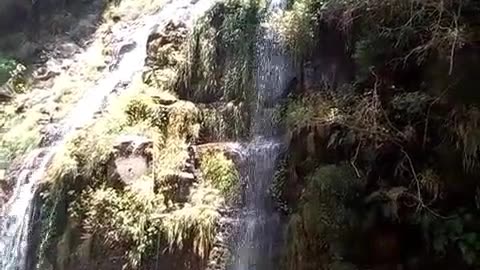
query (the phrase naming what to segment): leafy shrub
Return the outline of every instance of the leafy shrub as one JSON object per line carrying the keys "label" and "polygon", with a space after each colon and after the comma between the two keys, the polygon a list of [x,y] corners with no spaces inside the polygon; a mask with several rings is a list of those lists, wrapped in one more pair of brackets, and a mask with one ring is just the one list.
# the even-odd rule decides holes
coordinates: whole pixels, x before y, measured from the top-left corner
{"label": "leafy shrub", "polygon": [[318,26],[318,22],[315,13],[315,0],[295,0],[290,9],[286,11],[277,18],[274,18],[272,23],[276,26],[279,32],[291,51],[293,51],[296,61],[301,62],[306,57],[307,57],[314,46],[316,26]]}
{"label": "leafy shrub", "polygon": [[140,266],[143,257],[149,249],[154,245],[156,237],[160,232],[160,219],[161,215],[165,209],[161,195],[156,195],[140,194],[128,190],[121,192],[115,190],[111,188],[103,187],[95,190],[90,188],[84,191],[79,199],[72,209],[73,218],[78,218],[86,234],[91,235],[102,241],[102,248],[114,250],[120,247],[126,248],[127,265],[123,268],[130,269],[136,269]]}
{"label": "leafy shrub", "polygon": [[0,86],[5,84],[5,85],[16,93],[22,93],[26,91],[27,84],[25,74],[26,67],[22,64],[16,61],[15,59],[4,56],[0,54]]}
{"label": "leafy shrub", "polygon": [[166,208],[162,194],[141,193],[131,190],[117,190],[105,186],[94,189],[89,188],[82,192],[81,196],[77,198],[71,208],[72,217],[77,219],[86,235],[90,235],[99,241],[99,245],[107,254],[119,250],[124,251],[127,259],[126,269],[138,269],[146,256],[156,248],[162,248],[173,252],[178,249],[190,249],[201,258],[206,258],[213,244],[219,215],[218,208],[224,203],[218,190],[203,184],[193,190],[188,203],[181,207]]}
{"label": "leafy shrub", "polygon": [[292,99],[287,105],[285,113],[285,121],[288,129],[293,132],[300,130],[307,127],[321,125],[341,120],[340,110],[343,108],[338,108],[336,103],[332,100],[321,94],[314,94],[312,95],[306,95],[296,99]]}
{"label": "leafy shrub", "polygon": [[147,96],[143,95],[138,95],[127,104],[125,110],[127,117],[128,124],[133,125],[133,124],[149,120],[153,116],[154,112],[154,108],[155,104],[154,104],[152,99]]}
{"label": "leafy shrub", "polygon": [[223,152],[212,151],[207,153],[202,156],[201,164],[201,168],[202,174],[206,181],[211,184],[216,188],[220,190],[224,195],[228,197],[232,196],[238,186],[239,182],[239,174],[237,169],[233,161],[227,158]]}
{"label": "leafy shrub", "polygon": [[172,212],[165,216],[162,222],[163,231],[166,235],[167,241],[171,249],[175,247],[181,248],[191,240],[193,243],[193,251],[202,258],[206,258],[214,242],[218,219],[220,218],[220,214],[217,210],[223,205],[223,200],[218,190],[211,187],[208,184],[200,186],[192,191],[189,201],[183,208]]}
{"label": "leafy shrub", "polygon": [[250,99],[253,87],[253,74],[257,32],[259,21],[259,7],[257,1],[240,0],[240,1],[233,0],[216,4],[199,22],[195,28],[191,38],[187,63],[183,69],[182,76],[179,80],[180,95],[185,97],[189,100],[204,102],[239,100],[244,101]]}
{"label": "leafy shrub", "polygon": [[168,107],[168,124],[166,128],[167,136],[174,138],[189,138],[193,139],[198,137],[200,128],[200,112],[198,108],[191,102],[185,101],[180,101]]}

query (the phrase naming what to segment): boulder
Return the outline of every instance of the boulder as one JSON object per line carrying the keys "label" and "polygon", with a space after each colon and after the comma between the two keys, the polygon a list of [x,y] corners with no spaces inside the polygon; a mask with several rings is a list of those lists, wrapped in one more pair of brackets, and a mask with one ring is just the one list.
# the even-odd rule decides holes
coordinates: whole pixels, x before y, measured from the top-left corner
{"label": "boulder", "polygon": [[175,54],[179,52],[181,47],[183,43],[186,39],[188,35],[188,30],[186,26],[183,22],[179,22],[169,21],[166,26],[162,25],[157,26],[155,30],[149,35],[147,45],[147,66],[163,66],[176,64],[172,62],[175,57]]}
{"label": "boulder", "polygon": [[116,170],[116,172],[119,176],[121,181],[128,186],[134,184],[135,181],[139,179],[147,172],[148,168],[148,162],[146,158],[138,155],[134,155],[126,157],[117,157],[114,162]]}
{"label": "boulder", "polygon": [[[149,182],[144,178],[142,178],[148,171],[152,159],[151,154],[151,149],[153,146],[153,141],[150,139],[145,137],[134,135],[121,135],[115,142],[113,146],[115,153],[108,168],[109,170],[109,174],[113,180],[119,181],[127,186],[131,186],[141,179],[145,182]],[[153,179],[152,183],[148,183],[143,186],[151,186],[153,189]]]}
{"label": "boulder", "polygon": [[126,157],[134,155],[139,155],[150,158],[151,157],[147,150],[153,146],[153,141],[150,139],[142,136],[132,135],[123,135],[118,137],[113,146],[116,151],[116,155]]}
{"label": "boulder", "polygon": [[171,105],[178,101],[178,100],[174,95],[167,92],[159,92],[161,93],[156,93],[151,95],[152,98],[155,103],[158,104],[162,105],[167,106]]}
{"label": "boulder", "polygon": [[157,186],[157,190],[161,188],[167,201],[182,203],[186,203],[189,198],[192,186],[193,186],[197,179],[194,173],[185,172],[181,171],[172,171],[168,172],[165,172],[164,175],[160,176],[163,179],[161,185],[163,186]]}
{"label": "boulder", "polygon": [[45,67],[41,67],[39,68],[33,72],[33,78],[40,81],[46,81],[51,79],[60,74],[60,72],[56,71],[49,70]]}

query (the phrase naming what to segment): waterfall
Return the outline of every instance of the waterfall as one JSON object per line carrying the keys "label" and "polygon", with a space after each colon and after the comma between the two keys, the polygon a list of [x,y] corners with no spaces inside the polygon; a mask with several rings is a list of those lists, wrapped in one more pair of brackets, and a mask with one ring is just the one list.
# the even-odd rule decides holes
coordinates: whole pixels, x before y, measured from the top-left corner
{"label": "waterfall", "polygon": [[[268,194],[268,190],[272,182],[275,170],[276,161],[281,151],[282,146],[275,123],[275,108],[266,104],[275,104],[287,87],[292,78],[293,66],[283,47],[278,34],[270,26],[266,25],[260,29],[257,41],[256,50],[256,97],[255,108],[252,123],[252,140],[247,144],[248,160],[247,186],[245,198],[246,204],[243,219],[243,225],[241,235],[241,242],[234,260],[234,270],[267,270],[275,268],[276,247],[281,239],[281,223],[278,215],[272,208]],[[269,4],[267,12],[267,18],[279,13],[286,8],[286,0],[272,0]]]}
{"label": "waterfall", "polygon": [[117,90],[128,89],[127,85],[131,82],[133,78],[143,70],[146,53],[147,41],[150,33],[157,27],[163,27],[171,20],[180,20],[188,26],[192,27],[194,20],[207,11],[215,1],[211,0],[169,0],[160,11],[153,15],[145,16],[127,24],[121,24],[113,29],[113,35],[117,42],[114,49],[121,52],[124,47],[128,46],[129,50],[118,56],[114,66],[104,72],[103,78],[98,81],[96,86],[86,92],[60,124],[60,129],[48,145],[29,154],[23,163],[16,178],[16,184],[13,194],[1,211],[0,222],[0,270],[26,270],[26,254],[29,241],[33,201],[37,183],[42,180],[50,162],[58,149],[65,143],[65,139],[77,129],[83,127],[93,120],[95,115],[108,102],[108,98]]}

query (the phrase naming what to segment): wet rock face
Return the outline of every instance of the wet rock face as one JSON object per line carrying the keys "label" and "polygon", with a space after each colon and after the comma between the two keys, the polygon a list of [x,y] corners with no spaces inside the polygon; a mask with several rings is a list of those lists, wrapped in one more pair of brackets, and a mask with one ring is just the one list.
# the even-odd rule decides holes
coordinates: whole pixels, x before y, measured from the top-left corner
{"label": "wet rock face", "polygon": [[234,252],[231,243],[235,243],[238,239],[235,238],[238,234],[238,214],[233,208],[225,208],[220,211],[222,216],[219,221],[217,225],[217,234],[208,258],[207,266],[205,270],[221,270],[232,269],[231,264],[232,263],[231,259]]}
{"label": "wet rock face", "polygon": [[22,158],[17,158],[12,162],[7,170],[3,170],[0,173],[0,210],[3,206],[9,200],[12,194],[14,187],[15,183],[15,179],[19,178],[22,172]]}
{"label": "wet rock face", "polygon": [[149,149],[153,146],[153,141],[145,137],[133,135],[125,135],[118,138],[115,143],[113,147],[117,150],[117,155],[120,156],[143,155],[148,156],[150,155],[145,153]]}
{"label": "wet rock face", "polygon": [[4,204],[8,201],[9,197],[9,194],[11,193],[12,185],[4,178],[6,177],[5,174],[6,174],[4,170],[0,170],[0,209],[2,208]]}
{"label": "wet rock face", "polygon": [[44,155],[44,149],[40,148],[33,151],[26,155],[18,157],[12,161],[9,165],[7,170],[0,170],[0,212],[13,195],[15,186],[17,181],[27,182],[34,171],[40,164]]}

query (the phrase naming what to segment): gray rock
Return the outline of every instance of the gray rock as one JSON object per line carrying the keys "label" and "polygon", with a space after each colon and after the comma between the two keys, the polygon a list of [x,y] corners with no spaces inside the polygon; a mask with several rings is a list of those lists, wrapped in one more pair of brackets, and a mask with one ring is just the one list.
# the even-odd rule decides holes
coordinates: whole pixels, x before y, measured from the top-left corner
{"label": "gray rock", "polygon": [[145,151],[153,146],[153,140],[142,136],[132,135],[123,135],[118,137],[113,146],[113,148],[117,150],[117,155],[120,156],[141,155],[149,155]]}
{"label": "gray rock", "polygon": [[133,155],[128,157],[119,157],[114,160],[115,170],[119,177],[121,181],[127,185],[131,185],[148,171],[148,162],[146,158],[141,156]]}
{"label": "gray rock", "polygon": [[40,144],[42,146],[47,146],[57,141],[61,138],[62,134],[61,125],[60,125],[56,123],[52,123],[45,125],[40,131],[42,138]]}
{"label": "gray rock", "polygon": [[180,172],[176,175],[180,181],[188,182],[190,183],[194,181],[195,181],[196,178],[194,174],[192,173],[184,172]]}
{"label": "gray rock", "polygon": [[61,44],[57,49],[59,50],[64,58],[68,58],[71,57],[80,51],[80,47],[76,44],[72,42],[68,42],[68,43]]}
{"label": "gray rock", "polygon": [[173,104],[177,102],[178,100],[176,97],[170,94],[166,93],[160,93],[162,94],[157,94],[151,95],[152,98],[154,102],[161,105],[168,106]]}
{"label": "gray rock", "polygon": [[[128,186],[135,184],[139,180],[148,172],[151,160],[151,149],[153,146],[153,141],[150,139],[145,137],[134,135],[123,135],[119,136],[112,147],[116,150],[108,167],[109,172],[108,173],[113,181],[119,181]],[[148,183],[153,189],[153,178],[152,183]]]}

